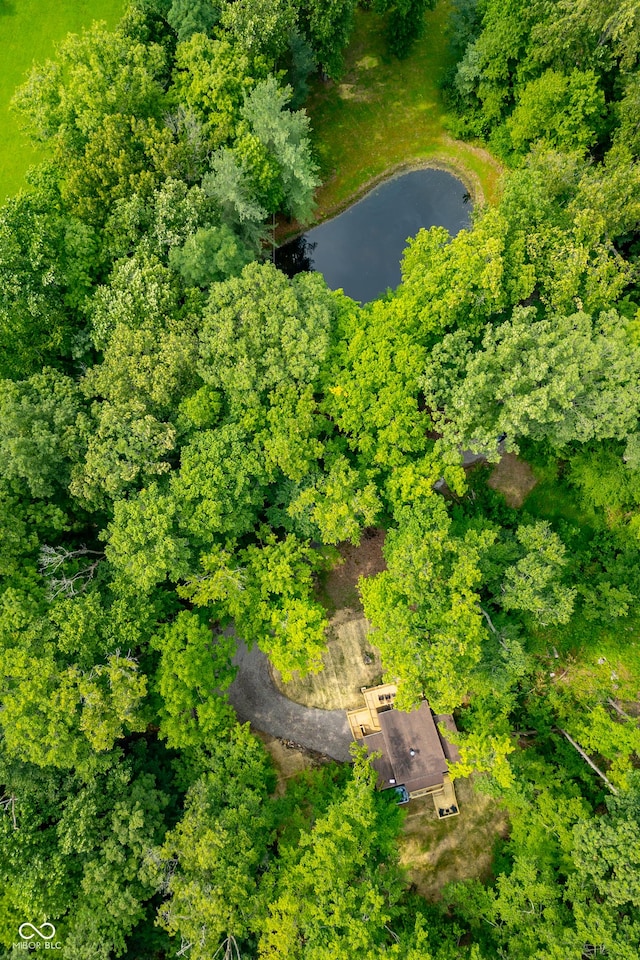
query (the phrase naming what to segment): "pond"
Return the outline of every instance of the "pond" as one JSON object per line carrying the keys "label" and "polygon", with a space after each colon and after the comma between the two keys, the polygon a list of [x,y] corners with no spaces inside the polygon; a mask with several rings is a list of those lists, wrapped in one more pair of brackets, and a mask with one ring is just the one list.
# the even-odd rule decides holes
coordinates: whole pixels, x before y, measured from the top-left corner
{"label": "pond", "polygon": [[408,238],[415,236],[421,227],[445,226],[453,236],[470,224],[472,206],[466,186],[452,174],[436,169],[422,169],[400,175],[382,183],[342,213],[278,248],[275,256],[276,264],[290,276],[305,270],[321,271],[331,289],[342,288],[348,296],[363,303],[371,301],[389,289],[397,287],[401,280],[400,260]]}

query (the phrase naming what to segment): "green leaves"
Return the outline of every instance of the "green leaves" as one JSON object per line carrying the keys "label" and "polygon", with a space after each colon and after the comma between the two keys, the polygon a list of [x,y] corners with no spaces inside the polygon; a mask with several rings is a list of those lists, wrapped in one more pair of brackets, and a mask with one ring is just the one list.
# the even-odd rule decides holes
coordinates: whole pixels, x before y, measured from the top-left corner
{"label": "green leaves", "polygon": [[119,500],[114,506],[114,518],[107,532],[108,544],[106,551],[107,558],[114,567],[118,583],[125,593],[150,592],[152,588],[168,579],[175,582],[188,573],[191,554],[186,538],[180,535],[178,525],[179,507],[175,500],[154,482],[130,500]]}
{"label": "green leaves", "polygon": [[56,62],[47,61],[43,69],[35,69],[27,83],[16,94],[15,103],[28,120],[33,139],[46,141],[51,139],[68,149],[81,147],[88,137],[99,128],[105,113],[134,117],[159,115],[162,102],[162,89],[157,79],[165,65],[165,53],[159,45],[136,42],[122,30],[108,31],[103,23],[97,23],[80,35],[70,34],[58,49]]}
{"label": "green leaves", "polygon": [[222,24],[231,33],[235,42],[251,56],[257,58],[264,55],[272,63],[278,60],[287,48],[290,34],[295,29],[296,15],[295,7],[291,0],[228,0],[223,7]]}
{"label": "green leaves", "polygon": [[160,79],[166,67],[165,53],[159,45],[139,42],[121,28],[109,33],[103,24],[96,24],[81,35],[70,35],[59,49],[57,63],[47,62],[43,68],[36,69],[26,84],[17,93],[14,102],[26,117],[33,138],[52,145],[63,197],[78,217],[101,225],[111,202],[135,189],[146,193],[158,183],[152,159],[155,145],[166,139],[159,122],[165,103]]}
{"label": "green leaves", "polygon": [[264,498],[265,475],[259,452],[251,441],[249,432],[232,423],[227,423],[215,430],[200,431],[182,451],[180,472],[172,477],[171,492],[173,509],[180,514],[182,531],[189,534],[192,542],[206,548],[219,536],[239,537],[253,529]]}
{"label": "green leaves", "polygon": [[517,449],[518,438],[547,439],[558,451],[573,441],[585,442],[593,438],[623,437],[636,427],[638,359],[629,346],[624,322],[613,310],[593,320],[583,313],[536,320],[533,309],[517,308],[510,321],[485,331],[481,350],[474,351],[461,332],[447,335],[432,353],[423,385],[429,406],[445,411],[433,417],[441,426],[446,447],[480,451],[496,459],[499,435],[506,435],[508,448]]}
{"label": "green leaves", "polygon": [[390,52],[401,59],[405,58],[410,52],[414,44],[423,33],[425,12],[435,7],[435,0],[374,0],[374,9],[379,12],[388,14],[387,33],[387,43]]}
{"label": "green leaves", "polygon": [[208,34],[217,22],[220,14],[219,7],[210,0],[196,0],[195,4],[192,0],[172,0],[171,6],[167,15],[167,20],[177,35],[179,43],[187,40],[195,33]]}
{"label": "green leaves", "polygon": [[0,393],[0,475],[17,485],[17,489],[27,489],[33,498],[61,498],[69,482],[71,467],[82,455],[89,423],[78,388],[73,379],[46,367],[41,374],[35,374],[28,380],[20,382],[2,381]]}
{"label": "green leaves", "polygon": [[281,385],[313,383],[328,349],[334,299],[319,276],[302,275],[290,281],[270,263],[247,265],[239,278],[232,278],[212,289],[205,313],[201,341],[200,373],[204,380],[224,389],[232,404],[252,405],[258,397],[262,399]]}
{"label": "green leaves", "polygon": [[179,591],[199,605],[211,604],[217,618],[232,617],[239,636],[250,644],[255,642],[268,655],[273,666],[281,672],[285,681],[295,669],[304,674],[321,666],[321,654],[325,647],[327,622],[326,611],[313,595],[314,575],[323,565],[323,559],[318,551],[289,534],[281,541],[265,528],[260,533],[260,542],[240,551],[235,562],[229,553],[219,550],[201,558],[203,571]]}
{"label": "green leaves", "polygon": [[240,941],[259,926],[264,904],[258,886],[273,828],[273,815],[267,796],[271,780],[264,748],[249,732],[248,726],[232,728],[228,738],[211,743],[211,770],[194,783],[187,795],[183,818],[148,859],[148,868],[167,899],[159,911],[158,922],[172,934],[180,934],[182,941],[191,943],[193,960],[208,960],[218,948],[221,942],[231,936]]}
{"label": "green leaves", "polygon": [[404,464],[407,456],[422,454],[430,445],[426,433],[425,416],[420,412],[418,379],[426,359],[424,333],[419,317],[399,300],[386,303],[378,301],[360,310],[347,300],[339,314],[341,336],[332,351],[324,379],[325,391],[323,409],[346,437],[348,444],[364,464],[388,469]]}
{"label": "green leaves", "polygon": [[170,747],[184,748],[201,744],[214,743],[220,732],[229,721],[231,712],[222,698],[222,693],[230,684],[234,675],[231,659],[235,646],[233,638],[213,631],[212,625],[204,616],[184,610],[152,639],[152,646],[161,653],[155,682],[160,698],[160,734]]}
{"label": "green leaves", "polygon": [[[115,743],[132,732],[144,730],[150,718],[144,701],[147,688],[147,678],[133,652],[143,644],[154,618],[152,606],[144,616],[135,603],[128,611],[117,602],[108,607],[95,592],[58,600],[49,605],[34,591],[31,595],[9,586],[2,595],[1,620],[3,643],[0,659],[2,664],[3,732],[6,753],[39,765],[88,770],[96,769],[96,755],[113,749]],[[126,644],[129,649],[125,655],[121,650]]]}
{"label": "green leaves", "polygon": [[180,273],[188,285],[204,287],[208,287],[215,281],[220,281],[240,273],[243,267],[253,259],[253,251],[244,245],[228,225],[224,224],[219,227],[201,228],[187,238],[183,246],[171,249],[169,261],[172,267]]}
{"label": "green leaves", "polygon": [[515,534],[525,552],[524,556],[513,565],[507,568],[501,594],[498,600],[505,610],[523,610],[533,615],[537,623],[542,625],[567,623],[571,618],[576,590],[559,583],[563,568],[568,564],[565,545],[545,520],[533,524],[519,526]]}
{"label": "green leaves", "polygon": [[530,81],[523,89],[518,103],[506,125],[515,149],[521,151],[533,141],[542,139],[551,147],[585,152],[594,141],[600,129],[605,108],[605,95],[598,85],[598,79],[593,71],[582,72],[577,69],[566,75],[549,69],[537,79]]}
{"label": "green leaves", "polygon": [[343,52],[350,38],[354,26],[355,0],[303,0],[301,14],[301,19],[304,29],[321,69],[333,80],[339,79],[344,68]]}
{"label": "green leaves", "polygon": [[327,464],[327,472],[311,485],[305,487],[291,503],[287,511],[293,518],[305,518],[317,531],[322,544],[332,544],[347,541],[359,543],[362,530],[366,527],[373,526],[380,513],[382,504],[378,494],[373,471],[355,471],[345,456],[330,459]]}
{"label": "green leaves", "polygon": [[578,872],[573,885],[575,894],[582,901],[585,897],[585,886],[594,895],[602,900],[609,909],[616,908],[625,912],[632,906],[637,917],[640,921],[640,846],[638,840],[638,826],[640,811],[638,804],[638,774],[632,774],[629,787],[619,798],[610,798],[607,802],[609,812],[596,819],[579,821],[574,828],[573,861]]}
{"label": "green leaves", "polygon": [[201,124],[210,150],[226,143],[232,136],[239,117],[244,93],[255,84],[254,76],[259,76],[254,64],[251,76],[248,56],[240,49],[223,39],[210,39],[202,33],[194,33],[189,39],[179,45],[176,52],[174,80],[172,95],[174,102],[182,104],[189,109]]}
{"label": "green leaves", "polygon": [[426,695],[436,712],[449,713],[462,702],[472,684],[473,670],[480,660],[485,631],[476,591],[481,581],[479,562],[483,552],[491,547],[496,534],[489,530],[478,532],[471,530],[462,537],[453,535],[443,501],[433,495],[412,510],[405,508],[399,512],[397,529],[388,532],[383,551],[388,567],[384,572],[359,582],[365,613],[376,630],[375,639],[381,651],[386,676],[399,683],[398,703],[408,709]]}
{"label": "green leaves", "polygon": [[58,364],[61,358],[69,356],[74,335],[80,326],[78,311],[90,291],[96,264],[96,238],[94,232],[65,211],[51,173],[48,169],[35,178],[34,189],[7,202],[0,211],[0,376],[18,378],[40,372],[44,363]]}
{"label": "green leaves", "polygon": [[60,852],[81,869],[76,901],[69,904],[68,939],[72,949],[93,947],[96,952],[107,947],[118,957],[126,952],[126,938],[145,915],[145,902],[152,893],[152,886],[142,875],[143,858],[150,846],[158,840],[163,828],[163,811],[169,802],[169,797],[159,790],[152,774],[137,771],[135,776],[131,763],[125,762],[77,791],[66,803],[57,828]]}
{"label": "green leaves", "polygon": [[311,155],[309,136],[309,120],[303,110],[291,112],[285,108],[291,96],[291,88],[280,89],[274,76],[259,83],[247,96],[241,112],[259,141],[274,159],[279,169],[282,185],[284,209],[302,223],[310,218],[313,207],[313,197],[315,189],[320,183],[317,174],[317,166]]}
{"label": "green leaves", "polygon": [[[598,951],[635,960],[639,941],[636,761],[638,729],[608,712],[634,693],[632,669],[589,670],[580,659],[595,630],[617,651],[614,627],[632,631],[637,604],[638,324],[633,259],[638,214],[636,26],[631,3],[555,4],[486,0],[476,6],[483,25],[457,70],[457,94],[476,134],[494,129],[494,144],[508,154],[544,141],[505,182],[499,207],[474,213],[474,227],[452,239],[441,227],[421,232],[407,247],[400,290],[363,308],[330,290],[318,274],[288,279],[263,258],[268,214],[310,217],[317,176],[306,115],[290,111],[285,69],[305,77],[312,62],[335,80],[353,21],[354,2],[235,0],[219,15],[213,4],[140,0],[113,34],[100,25],[63,45],[59,62],[36,71],[17,99],[52,157],[0,216],[0,680],[3,755],[0,759],[0,939],[9,946],[25,916],[51,915],[72,957],[158,956],[177,951],[205,960],[235,948],[244,955],[311,960],[577,957]],[[261,745],[234,721],[225,697],[236,636],[259,645],[285,679],[321,668],[328,614],[318,598],[318,575],[328,567],[328,544],[355,543],[372,524],[386,525],[385,570],[360,584],[364,606],[404,708],[427,696],[437,711],[459,709],[459,776],[481,771],[486,788],[507,802],[512,823],[490,886],[467,885],[440,914],[406,895],[396,862],[397,804],[375,792],[373,769],[358,755],[353,770],[315,772],[273,803],[274,779]],[[501,434],[511,450],[526,438],[533,465],[550,450],[568,459],[568,474],[589,508],[589,527],[574,534],[558,513],[584,521],[576,504],[543,480],[529,504],[535,520],[502,506],[460,467],[461,452],[472,447],[495,459]],[[591,819],[582,791],[599,801],[588,771],[552,731],[559,720],[608,772],[621,795],[609,815]],[[400,54],[420,25],[427,0],[382,1]],[[553,676],[538,651],[555,642],[566,674]],[[160,933],[150,931],[150,901],[161,894]],[[442,476],[452,494],[446,501],[432,491]]]}
{"label": "green leaves", "polygon": [[377,954],[374,949],[388,941],[388,925],[396,912],[401,890],[400,878],[395,864],[393,841],[399,818],[398,807],[374,795],[375,772],[367,760],[356,755],[353,775],[340,799],[331,805],[324,816],[318,819],[309,835],[301,836],[298,850],[283,864],[276,881],[275,893],[259,944],[258,956],[263,960],[285,956],[295,960],[326,960],[330,957],[369,957]]}

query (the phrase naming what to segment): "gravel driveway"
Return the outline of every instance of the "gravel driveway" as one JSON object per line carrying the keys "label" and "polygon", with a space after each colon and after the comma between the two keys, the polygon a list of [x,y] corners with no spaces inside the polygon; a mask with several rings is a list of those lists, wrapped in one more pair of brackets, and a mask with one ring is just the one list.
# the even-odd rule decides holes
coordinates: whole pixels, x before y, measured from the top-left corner
{"label": "gravel driveway", "polygon": [[238,641],[238,648],[233,661],[238,667],[238,674],[228,690],[229,700],[241,721],[250,721],[256,729],[280,738],[292,740],[308,748],[342,762],[350,760],[349,746],[352,740],[345,712],[341,710],[324,710],[306,707],[288,699],[278,690],[272,681],[267,658],[255,645],[250,651],[243,642]]}

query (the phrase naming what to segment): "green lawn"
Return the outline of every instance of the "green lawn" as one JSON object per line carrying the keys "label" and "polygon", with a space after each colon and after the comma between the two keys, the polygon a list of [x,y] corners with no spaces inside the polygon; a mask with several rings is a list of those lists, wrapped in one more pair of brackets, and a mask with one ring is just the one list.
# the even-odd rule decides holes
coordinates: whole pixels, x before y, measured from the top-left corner
{"label": "green lawn", "polygon": [[444,127],[445,112],[437,82],[448,65],[448,45],[445,33],[449,10],[449,0],[440,0],[435,10],[427,15],[425,33],[409,58],[401,62],[386,55],[382,19],[372,12],[358,11],[354,36],[347,52],[347,69],[341,83],[316,86],[307,109],[311,116],[324,186],[318,191],[318,218],[322,219],[343,206],[370,183],[395,167],[430,162],[458,171],[476,197],[492,202],[497,196],[500,165],[487,151],[467,143],[453,140]]}
{"label": "green lawn", "polygon": [[16,192],[23,183],[24,175],[28,167],[39,159],[41,154],[31,146],[21,131],[17,115],[8,108],[15,88],[23,82],[33,63],[52,57],[59,42],[70,32],[77,32],[95,20],[104,20],[111,26],[117,22],[124,8],[124,0],[0,0],[0,49],[2,53],[0,72],[0,201]]}

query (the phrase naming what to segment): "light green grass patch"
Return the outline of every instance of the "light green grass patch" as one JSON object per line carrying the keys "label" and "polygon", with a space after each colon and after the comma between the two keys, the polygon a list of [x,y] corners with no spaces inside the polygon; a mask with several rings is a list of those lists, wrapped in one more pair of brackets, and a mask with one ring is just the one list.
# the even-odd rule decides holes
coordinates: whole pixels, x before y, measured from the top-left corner
{"label": "light green grass patch", "polygon": [[450,0],[441,0],[434,11],[427,14],[425,34],[408,58],[402,61],[389,57],[385,49],[384,20],[371,11],[357,11],[354,35],[346,55],[346,72],[340,84],[316,84],[307,108],[312,120],[316,150],[320,159],[323,184],[317,195],[317,218],[322,219],[342,208],[378,179],[394,169],[429,164],[445,167],[459,174],[477,198],[492,202],[497,199],[501,166],[487,151],[471,144],[453,140],[445,130],[445,111],[438,84],[450,61],[446,31],[450,7]]}
{"label": "light green grass patch", "polygon": [[2,65],[0,69],[0,201],[15,193],[24,183],[24,176],[29,166],[39,161],[43,154],[31,144],[20,128],[20,117],[8,107],[16,89],[26,78],[33,64],[54,56],[56,47],[69,32],[78,32],[96,20],[105,20],[109,26],[114,26],[124,10],[126,0],[13,0],[0,0],[0,49],[2,53]]}

